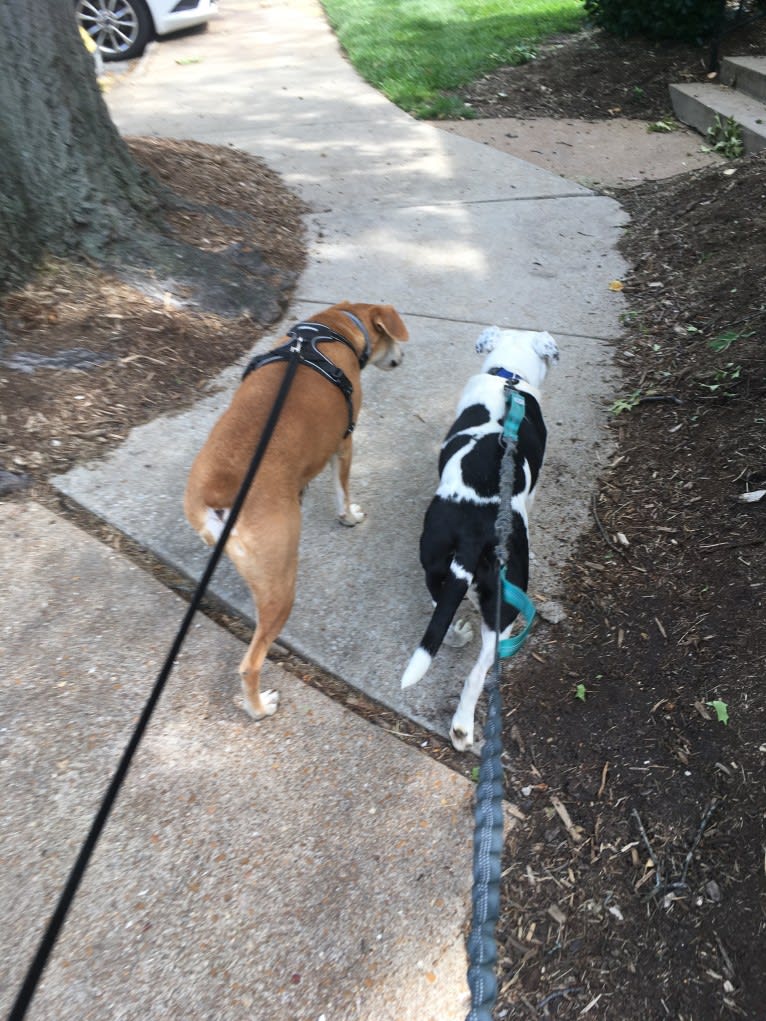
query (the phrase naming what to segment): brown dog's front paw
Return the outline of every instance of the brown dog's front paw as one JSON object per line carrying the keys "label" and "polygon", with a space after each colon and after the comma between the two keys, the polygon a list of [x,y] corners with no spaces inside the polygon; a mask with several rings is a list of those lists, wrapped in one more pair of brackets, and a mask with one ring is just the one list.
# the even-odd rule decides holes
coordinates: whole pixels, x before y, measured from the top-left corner
{"label": "brown dog's front paw", "polygon": [[342,514],[338,516],[339,523],[347,527],[352,527],[360,523],[365,520],[366,515],[357,504],[349,504],[347,510]]}

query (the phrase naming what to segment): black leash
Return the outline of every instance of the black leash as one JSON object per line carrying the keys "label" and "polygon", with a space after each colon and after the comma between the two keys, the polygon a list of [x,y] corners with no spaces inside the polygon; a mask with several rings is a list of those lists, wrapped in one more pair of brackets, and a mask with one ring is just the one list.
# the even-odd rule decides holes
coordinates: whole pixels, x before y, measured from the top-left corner
{"label": "black leash", "polygon": [[278,420],[299,363],[299,344],[289,360],[285,374],[251,463],[202,576],[193,595],[173,643],[138,722],[105,794],[100,807],[76,860],[8,1017],[8,1021],[21,1021],[25,1016],[96,846],[130,767],[133,758],[163,691],[193,619],[223,552],[227,540],[257,472]]}

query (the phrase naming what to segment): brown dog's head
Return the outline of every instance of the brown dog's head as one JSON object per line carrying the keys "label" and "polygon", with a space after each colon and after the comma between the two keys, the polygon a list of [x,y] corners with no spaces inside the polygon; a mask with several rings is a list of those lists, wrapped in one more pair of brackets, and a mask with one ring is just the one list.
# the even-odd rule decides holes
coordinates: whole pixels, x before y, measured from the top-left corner
{"label": "brown dog's head", "polygon": [[393,369],[402,363],[403,355],[400,345],[409,339],[408,331],[397,311],[390,305],[381,305],[343,302],[332,307],[331,311],[346,312],[360,320],[367,331],[370,347],[369,361],[377,367],[386,370]]}

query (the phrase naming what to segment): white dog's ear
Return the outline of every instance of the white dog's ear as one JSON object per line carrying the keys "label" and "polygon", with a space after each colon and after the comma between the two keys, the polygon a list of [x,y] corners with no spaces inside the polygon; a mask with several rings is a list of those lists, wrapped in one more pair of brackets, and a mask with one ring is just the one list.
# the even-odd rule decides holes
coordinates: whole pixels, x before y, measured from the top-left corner
{"label": "white dog's ear", "polygon": [[478,354],[485,354],[491,352],[495,347],[501,335],[501,330],[496,326],[492,326],[484,329],[478,338],[475,345],[475,349]]}
{"label": "white dog's ear", "polygon": [[548,332],[538,332],[533,339],[533,346],[536,353],[545,360],[548,365],[555,364],[559,359],[559,351],[555,340]]}

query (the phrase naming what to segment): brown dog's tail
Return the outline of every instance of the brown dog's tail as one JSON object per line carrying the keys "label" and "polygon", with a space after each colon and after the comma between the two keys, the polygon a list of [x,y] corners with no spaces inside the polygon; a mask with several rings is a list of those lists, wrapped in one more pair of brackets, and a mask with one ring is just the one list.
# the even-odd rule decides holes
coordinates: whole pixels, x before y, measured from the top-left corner
{"label": "brown dog's tail", "polygon": [[472,574],[453,556],[449,573],[440,593],[430,621],[418,647],[413,654],[401,679],[401,687],[405,689],[415,684],[424,676],[443,641],[455,615],[473,579]]}

